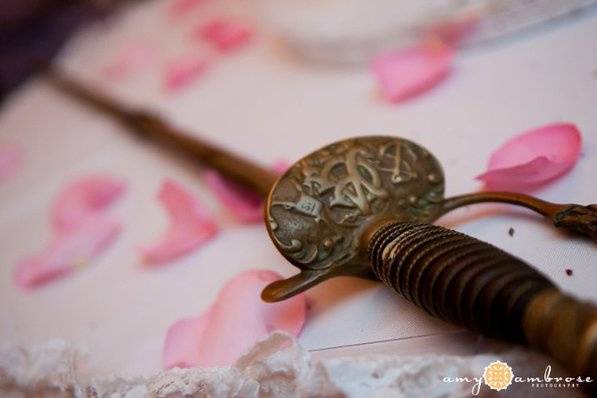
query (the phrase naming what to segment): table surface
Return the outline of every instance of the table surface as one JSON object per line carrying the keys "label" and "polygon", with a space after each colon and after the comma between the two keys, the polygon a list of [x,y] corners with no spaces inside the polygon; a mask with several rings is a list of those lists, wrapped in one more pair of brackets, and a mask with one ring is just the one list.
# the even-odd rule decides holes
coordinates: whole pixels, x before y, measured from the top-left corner
{"label": "table surface", "polygon": [[[25,165],[14,177],[0,184],[0,223],[2,263],[0,270],[0,341],[32,344],[54,338],[66,339],[89,347],[96,373],[145,374],[159,370],[161,350],[166,329],[177,319],[197,314],[208,306],[224,282],[243,269],[267,268],[289,276],[296,271],[274,250],[262,225],[242,226],[226,218],[220,235],[199,251],[172,264],[154,269],[142,268],[135,248],[154,239],[166,225],[166,216],[154,196],[163,178],[176,178],[215,209],[215,201],[192,167],[124,134],[119,126],[55,91],[40,76],[15,93],[0,112],[0,143],[18,143],[27,150]],[[253,45],[233,56],[222,57],[195,86],[174,95],[163,93],[151,71],[117,84],[103,82],[101,87],[120,99],[155,110],[179,126],[268,165],[280,159],[292,161],[328,142],[355,135],[396,134],[417,142],[431,150],[444,165],[448,196],[480,189],[473,177],[483,171],[491,152],[514,133],[547,123],[564,120],[577,124],[584,136],[583,156],[569,174],[533,194],[549,201],[589,204],[597,201],[597,15],[593,14],[511,41],[458,54],[452,77],[430,93],[400,105],[385,103],[378,95],[373,77],[365,68],[335,69],[297,63],[274,47],[266,33],[259,36]],[[299,342],[323,356],[335,352],[470,353],[472,336],[431,317],[375,282],[339,277],[307,291],[311,308]],[[12,282],[12,268],[19,259],[41,248],[50,235],[47,210],[51,199],[63,184],[78,176],[103,170],[125,178],[131,186],[125,198],[110,211],[123,221],[124,232],[114,245],[90,267],[31,292],[20,291]],[[497,204],[464,208],[438,222],[489,242],[537,266],[564,290],[579,297],[597,301],[597,250],[588,240],[568,238],[528,211]],[[116,45],[153,18],[147,7],[127,12],[113,23],[82,36],[62,58],[62,62],[83,80],[101,82],[96,71]],[[176,40],[172,34],[161,41]]]}

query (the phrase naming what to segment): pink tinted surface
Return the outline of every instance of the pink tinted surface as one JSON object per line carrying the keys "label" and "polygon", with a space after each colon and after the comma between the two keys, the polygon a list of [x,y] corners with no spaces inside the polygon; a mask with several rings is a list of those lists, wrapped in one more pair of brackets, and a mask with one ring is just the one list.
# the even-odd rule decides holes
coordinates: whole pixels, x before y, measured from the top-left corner
{"label": "pink tinted surface", "polygon": [[34,288],[61,276],[68,274],[77,268],[85,266],[109,247],[118,235],[121,229],[120,224],[101,215],[97,215],[86,219],[75,228],[57,233],[45,249],[34,255],[19,262],[15,267],[14,278],[17,285],[23,288]]}
{"label": "pink tinted surface", "polygon": [[23,162],[24,155],[24,151],[21,147],[14,145],[2,145],[0,148],[0,182],[3,180],[8,178],[17,172]]}
{"label": "pink tinted surface", "polygon": [[[226,178],[214,170],[208,170],[203,173],[203,179],[206,184],[219,200],[223,206],[227,208],[239,222],[245,223],[260,222],[263,220],[263,201],[260,196],[248,189]],[[284,161],[279,161],[274,164],[273,169],[277,173],[281,174],[288,169],[288,164]]]}
{"label": "pink tinted surface", "polygon": [[473,34],[480,21],[480,17],[477,13],[472,12],[460,15],[457,15],[452,18],[447,19],[429,27],[426,33],[432,38],[438,39],[445,44],[452,46],[456,46],[472,34]]}
{"label": "pink tinted surface", "polygon": [[290,166],[288,162],[284,160],[278,160],[273,164],[272,168],[274,171],[281,175],[287,171]]}
{"label": "pink tinted surface", "polygon": [[417,46],[381,54],[373,60],[372,69],[377,79],[384,97],[391,102],[398,102],[403,101],[429,90],[445,79],[451,70],[454,52],[450,47],[437,42],[424,42]]}
{"label": "pink tinted surface", "polygon": [[82,177],[66,185],[56,197],[52,204],[51,215],[52,230],[54,235],[47,247],[35,254],[21,261],[16,265],[14,275],[16,284],[24,288],[33,288],[69,273],[78,267],[86,265],[108,248],[120,233],[121,227],[119,223],[108,218],[103,214],[109,205],[121,197],[126,188],[125,184],[122,180],[106,175],[97,174]]}
{"label": "pink tinted surface", "polygon": [[107,77],[116,80],[121,80],[139,71],[149,65],[158,58],[156,49],[151,43],[145,42],[131,42],[114,55],[113,59],[101,69],[102,73]]}
{"label": "pink tinted surface", "polygon": [[169,17],[176,18],[181,17],[193,11],[200,6],[206,3],[209,0],[171,0],[168,2],[167,13]]}
{"label": "pink tinted surface", "polygon": [[564,174],[574,166],[580,154],[582,143],[582,137],[575,125],[567,123],[554,123],[524,132],[510,139],[494,152],[490,158],[487,171],[476,178],[484,182],[486,188],[495,189],[522,191],[538,187]]}
{"label": "pink tinted surface", "polygon": [[203,75],[207,68],[208,64],[202,57],[192,55],[190,56],[186,56],[171,62],[166,67],[166,68],[163,80],[163,87],[168,92],[172,92],[177,91],[190,85],[196,81],[199,77]]}
{"label": "pink tinted surface", "polygon": [[212,44],[217,47],[220,51],[229,51],[237,49],[248,43],[253,35],[253,30],[249,27],[240,23],[221,18],[216,18],[198,27],[194,33],[195,36]]}
{"label": "pink tinted surface", "polygon": [[194,197],[179,184],[168,179],[163,182],[158,195],[158,199],[165,208],[168,213],[170,225],[161,238],[156,242],[140,249],[143,260],[146,264],[162,264],[172,261],[197,249],[216,235],[218,228],[214,219],[210,216],[209,211],[198,199]]}
{"label": "pink tinted surface", "polygon": [[52,227],[56,232],[69,230],[75,228],[90,216],[95,215],[105,210],[125,193],[126,189],[126,183],[121,179],[108,175],[97,174],[83,177],[76,180],[65,186],[57,196],[53,203],[52,210]]}
{"label": "pink tinted surface", "polygon": [[223,286],[214,302],[207,310],[197,317],[179,320],[171,326],[166,335],[163,352],[163,363],[165,368],[202,366],[202,367],[230,365],[256,342],[264,338],[273,330],[282,330],[297,336],[300,332],[305,321],[306,304],[304,295],[300,294],[289,299],[278,303],[265,303],[260,299],[261,290],[268,284],[280,278],[279,274],[266,270],[248,270],[238,274]]}
{"label": "pink tinted surface", "polygon": [[208,170],[203,173],[203,179],[206,184],[219,200],[234,216],[239,222],[248,223],[259,221],[263,219],[263,213],[262,206],[263,202],[260,196],[246,188],[229,180],[214,170]]}

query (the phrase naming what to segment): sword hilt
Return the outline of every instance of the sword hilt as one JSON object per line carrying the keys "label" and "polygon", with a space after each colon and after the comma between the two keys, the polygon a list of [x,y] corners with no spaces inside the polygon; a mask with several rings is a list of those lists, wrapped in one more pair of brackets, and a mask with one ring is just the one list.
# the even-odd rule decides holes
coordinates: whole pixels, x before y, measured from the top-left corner
{"label": "sword hilt", "polygon": [[461,233],[438,226],[403,222],[388,222],[369,234],[368,247],[369,261],[375,276],[403,297],[423,308],[429,313],[447,321],[462,325],[490,336],[529,345],[545,352],[562,362],[565,367],[579,375],[597,378],[597,308],[589,303],[583,303],[563,294],[541,273],[523,261],[494,246]]}

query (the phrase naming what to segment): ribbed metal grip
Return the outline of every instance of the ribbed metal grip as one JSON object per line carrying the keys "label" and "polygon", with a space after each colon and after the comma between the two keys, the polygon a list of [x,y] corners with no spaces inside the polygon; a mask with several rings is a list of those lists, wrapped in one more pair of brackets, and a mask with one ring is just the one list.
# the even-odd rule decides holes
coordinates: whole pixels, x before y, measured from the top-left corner
{"label": "ribbed metal grip", "polygon": [[374,232],[368,242],[368,255],[374,274],[387,285],[404,297],[418,305],[433,315],[491,336],[525,344],[540,350],[556,358],[574,375],[589,376],[597,380],[597,307],[590,303],[580,301],[561,292],[539,272],[521,260],[491,245],[461,233],[434,225],[395,222],[383,225]]}
{"label": "ribbed metal grip", "polygon": [[551,282],[536,270],[521,260],[491,245],[461,233],[434,225],[406,223],[391,223],[383,226],[375,232],[369,242],[368,253],[373,271],[378,278],[402,296],[420,306],[433,315],[452,322],[463,325],[488,335],[524,343],[525,339],[522,323],[525,309],[531,298],[539,292],[552,286]]}

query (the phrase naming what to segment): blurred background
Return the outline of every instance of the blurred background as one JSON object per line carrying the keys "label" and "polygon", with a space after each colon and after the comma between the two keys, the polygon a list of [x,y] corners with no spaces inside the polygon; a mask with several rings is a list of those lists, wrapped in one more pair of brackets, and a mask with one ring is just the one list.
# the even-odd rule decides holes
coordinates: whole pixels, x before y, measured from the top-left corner
{"label": "blurred background", "polygon": [[[245,15],[249,14],[260,19],[264,27],[274,31],[285,48],[293,51],[305,60],[338,64],[363,64],[379,51],[411,44],[430,32],[449,36],[463,46],[473,46],[498,40],[564,17],[573,17],[592,8],[597,1],[591,0],[433,0],[426,1],[392,0],[291,0],[285,1],[265,0],[239,1],[227,5]],[[138,0],[7,0],[0,2],[0,100],[32,74],[45,68],[67,40],[79,29],[94,22],[106,21],[108,16],[133,3],[144,3]],[[178,8],[180,13],[192,13],[199,3],[209,3],[209,1],[180,0],[170,8]]]}
{"label": "blurred background", "polygon": [[5,98],[7,94],[33,73],[42,69],[46,66],[68,38],[79,28],[85,24],[104,17],[115,10],[122,1],[102,0],[81,1],[75,0],[9,0],[0,2],[0,100]]}

